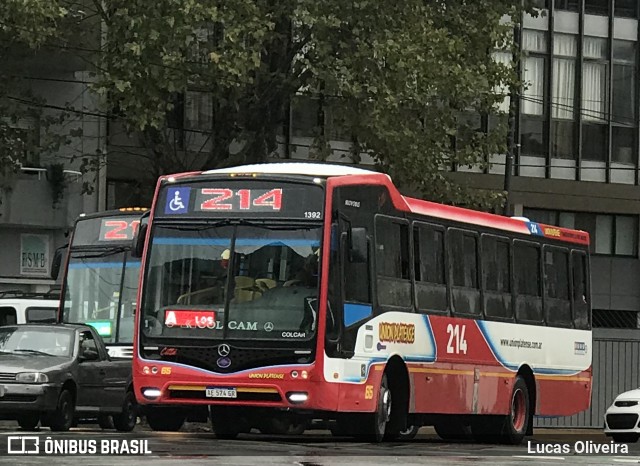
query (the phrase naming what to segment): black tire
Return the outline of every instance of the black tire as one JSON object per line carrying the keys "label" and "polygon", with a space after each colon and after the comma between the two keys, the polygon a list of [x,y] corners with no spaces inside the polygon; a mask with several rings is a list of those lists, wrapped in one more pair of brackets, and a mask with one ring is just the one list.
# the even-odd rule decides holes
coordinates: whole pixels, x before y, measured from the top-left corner
{"label": "black tire", "polygon": [[40,413],[26,413],[28,414],[23,414],[18,417],[17,421],[20,427],[24,430],[32,431],[37,430],[40,422]]}
{"label": "black tire", "polygon": [[307,427],[307,423],[303,421],[297,421],[285,418],[269,418],[260,423],[259,428],[260,432],[264,434],[277,435],[302,435]]}
{"label": "black tire", "polygon": [[210,414],[212,429],[218,439],[233,440],[242,432],[247,430],[243,422],[241,417],[237,415],[237,409],[234,416],[234,410],[232,407],[224,406],[210,406]]}
{"label": "black tire", "polygon": [[611,434],[612,439],[616,442],[619,443],[636,443],[640,438],[640,434],[632,433],[619,433],[617,434]]}
{"label": "black tire", "polygon": [[121,412],[113,416],[113,424],[116,430],[123,432],[130,432],[136,427],[138,412],[138,406],[133,391],[128,391],[123,402],[123,407]]}
{"label": "black tire", "polygon": [[110,415],[102,414],[103,415],[99,415],[97,420],[100,427],[101,428],[106,430],[108,429],[112,429],[114,428],[113,423],[113,421]]}
{"label": "black tire", "polygon": [[329,429],[333,437],[345,437],[353,435],[353,429],[356,424],[353,420],[353,415],[344,414],[337,419],[329,424]]}
{"label": "black tire", "polygon": [[526,382],[522,376],[517,376],[512,390],[509,413],[506,417],[502,431],[501,439],[503,443],[514,445],[521,444],[528,430],[531,419],[529,391]]}
{"label": "black tire", "polygon": [[453,416],[450,418],[439,422],[434,425],[434,428],[437,434],[442,440],[449,441],[467,441],[473,438],[471,427],[463,423],[459,418]]}
{"label": "black tire", "polygon": [[73,396],[69,390],[65,389],[60,393],[56,410],[49,414],[49,426],[52,431],[67,431],[71,428],[74,419],[75,405]]}
{"label": "black tire", "polygon": [[186,415],[181,409],[163,408],[148,408],[145,413],[148,425],[154,431],[159,431],[176,432],[180,430],[186,419]]}
{"label": "black tire", "polygon": [[362,423],[354,428],[360,430],[358,437],[363,440],[378,443],[383,441],[391,415],[392,409],[392,394],[387,381],[387,375],[383,374],[381,382],[379,387],[375,412],[363,415]]}
{"label": "black tire", "polygon": [[306,431],[308,426],[307,422],[303,421],[301,422],[292,422],[289,429],[288,434],[291,435],[303,435],[305,431]]}
{"label": "black tire", "polygon": [[420,426],[415,425],[411,425],[406,427],[406,429],[399,432],[398,437],[397,435],[398,440],[405,441],[413,440],[417,435],[418,432],[420,428]]}

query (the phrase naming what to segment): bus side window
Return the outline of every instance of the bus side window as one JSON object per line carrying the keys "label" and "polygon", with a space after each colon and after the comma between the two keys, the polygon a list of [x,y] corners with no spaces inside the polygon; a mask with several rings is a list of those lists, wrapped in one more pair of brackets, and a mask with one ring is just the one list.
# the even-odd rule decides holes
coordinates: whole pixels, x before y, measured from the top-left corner
{"label": "bus side window", "polygon": [[452,309],[454,314],[477,315],[482,313],[478,275],[478,244],[477,236],[472,232],[451,228],[447,232],[447,244],[450,262],[451,280]]}
{"label": "bus side window", "polygon": [[545,309],[545,317],[548,324],[567,327],[573,327],[569,291],[569,255],[567,250],[563,248],[544,246],[543,250],[544,258],[544,271],[545,293],[544,305]]}
{"label": "bus side window", "polygon": [[484,234],[481,239],[482,249],[482,264],[485,314],[487,318],[506,319],[513,319],[512,296],[511,273],[511,244],[507,238]]}
{"label": "bus side window", "polygon": [[442,227],[431,225],[415,223],[413,228],[414,250],[414,261],[416,296],[417,307],[419,312],[447,312],[448,306],[444,253],[444,231]]}
{"label": "bus side window", "polygon": [[589,293],[587,281],[587,274],[586,253],[579,251],[571,251],[571,258],[572,280],[573,286],[572,295],[574,324],[577,329],[590,329],[589,314]]}
{"label": "bus side window", "polygon": [[514,261],[515,293],[516,297],[515,312],[517,321],[526,322],[539,323],[543,321],[541,283],[540,260],[540,249],[538,245],[533,243],[517,240],[514,243]]}

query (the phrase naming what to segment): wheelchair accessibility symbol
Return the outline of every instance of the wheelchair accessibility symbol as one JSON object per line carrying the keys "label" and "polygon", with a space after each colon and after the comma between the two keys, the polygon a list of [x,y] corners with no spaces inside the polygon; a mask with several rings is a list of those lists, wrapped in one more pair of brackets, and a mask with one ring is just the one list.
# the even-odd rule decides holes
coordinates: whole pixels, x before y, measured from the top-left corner
{"label": "wheelchair accessibility symbol", "polygon": [[179,214],[186,213],[188,210],[190,194],[190,188],[186,187],[177,187],[169,189],[167,194],[167,198],[165,208],[165,214]]}

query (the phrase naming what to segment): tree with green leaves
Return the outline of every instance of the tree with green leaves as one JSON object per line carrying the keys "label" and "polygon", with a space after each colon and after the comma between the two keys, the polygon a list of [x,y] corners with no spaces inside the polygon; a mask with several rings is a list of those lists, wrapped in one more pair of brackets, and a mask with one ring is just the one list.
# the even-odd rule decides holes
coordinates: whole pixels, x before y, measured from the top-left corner
{"label": "tree with green leaves", "polygon": [[[519,85],[512,67],[492,59],[495,51],[511,52],[513,24],[504,17],[521,18],[520,8],[508,0],[410,0],[403,2],[359,0],[348,3],[336,0],[315,1],[307,0],[159,0],[151,5],[145,0],[88,0],[84,16],[100,18],[101,28],[68,28],[74,35],[84,34],[82,50],[96,72],[95,92],[102,98],[103,112],[138,146],[127,154],[152,182],[159,174],[265,161],[293,151],[287,145],[291,103],[300,95],[317,102],[317,124],[311,156],[323,160],[333,151],[325,126],[329,109],[332,123],[350,140],[349,161],[358,162],[363,154],[373,157],[380,169],[390,173],[396,182],[431,199],[462,204],[481,199],[449,181],[445,172],[454,165],[485,165],[490,155],[506,151],[504,127],[497,126],[490,131],[476,131],[465,116],[494,114],[507,89]],[[184,128],[182,118],[185,106],[194,105],[184,97],[190,92],[199,92],[207,126]],[[64,41],[65,31],[56,30],[59,40]]]}

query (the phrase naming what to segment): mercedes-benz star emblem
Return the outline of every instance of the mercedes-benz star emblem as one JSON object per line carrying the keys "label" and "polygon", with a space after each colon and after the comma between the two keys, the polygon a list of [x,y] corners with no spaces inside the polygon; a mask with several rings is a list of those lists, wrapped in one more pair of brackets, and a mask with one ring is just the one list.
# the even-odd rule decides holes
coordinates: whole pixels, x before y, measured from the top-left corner
{"label": "mercedes-benz star emblem", "polygon": [[230,346],[227,344],[222,344],[218,346],[218,353],[221,357],[225,357],[229,355],[230,353]]}
{"label": "mercedes-benz star emblem", "polygon": [[264,330],[268,332],[271,332],[274,328],[274,326],[272,322],[266,322],[264,325]]}

